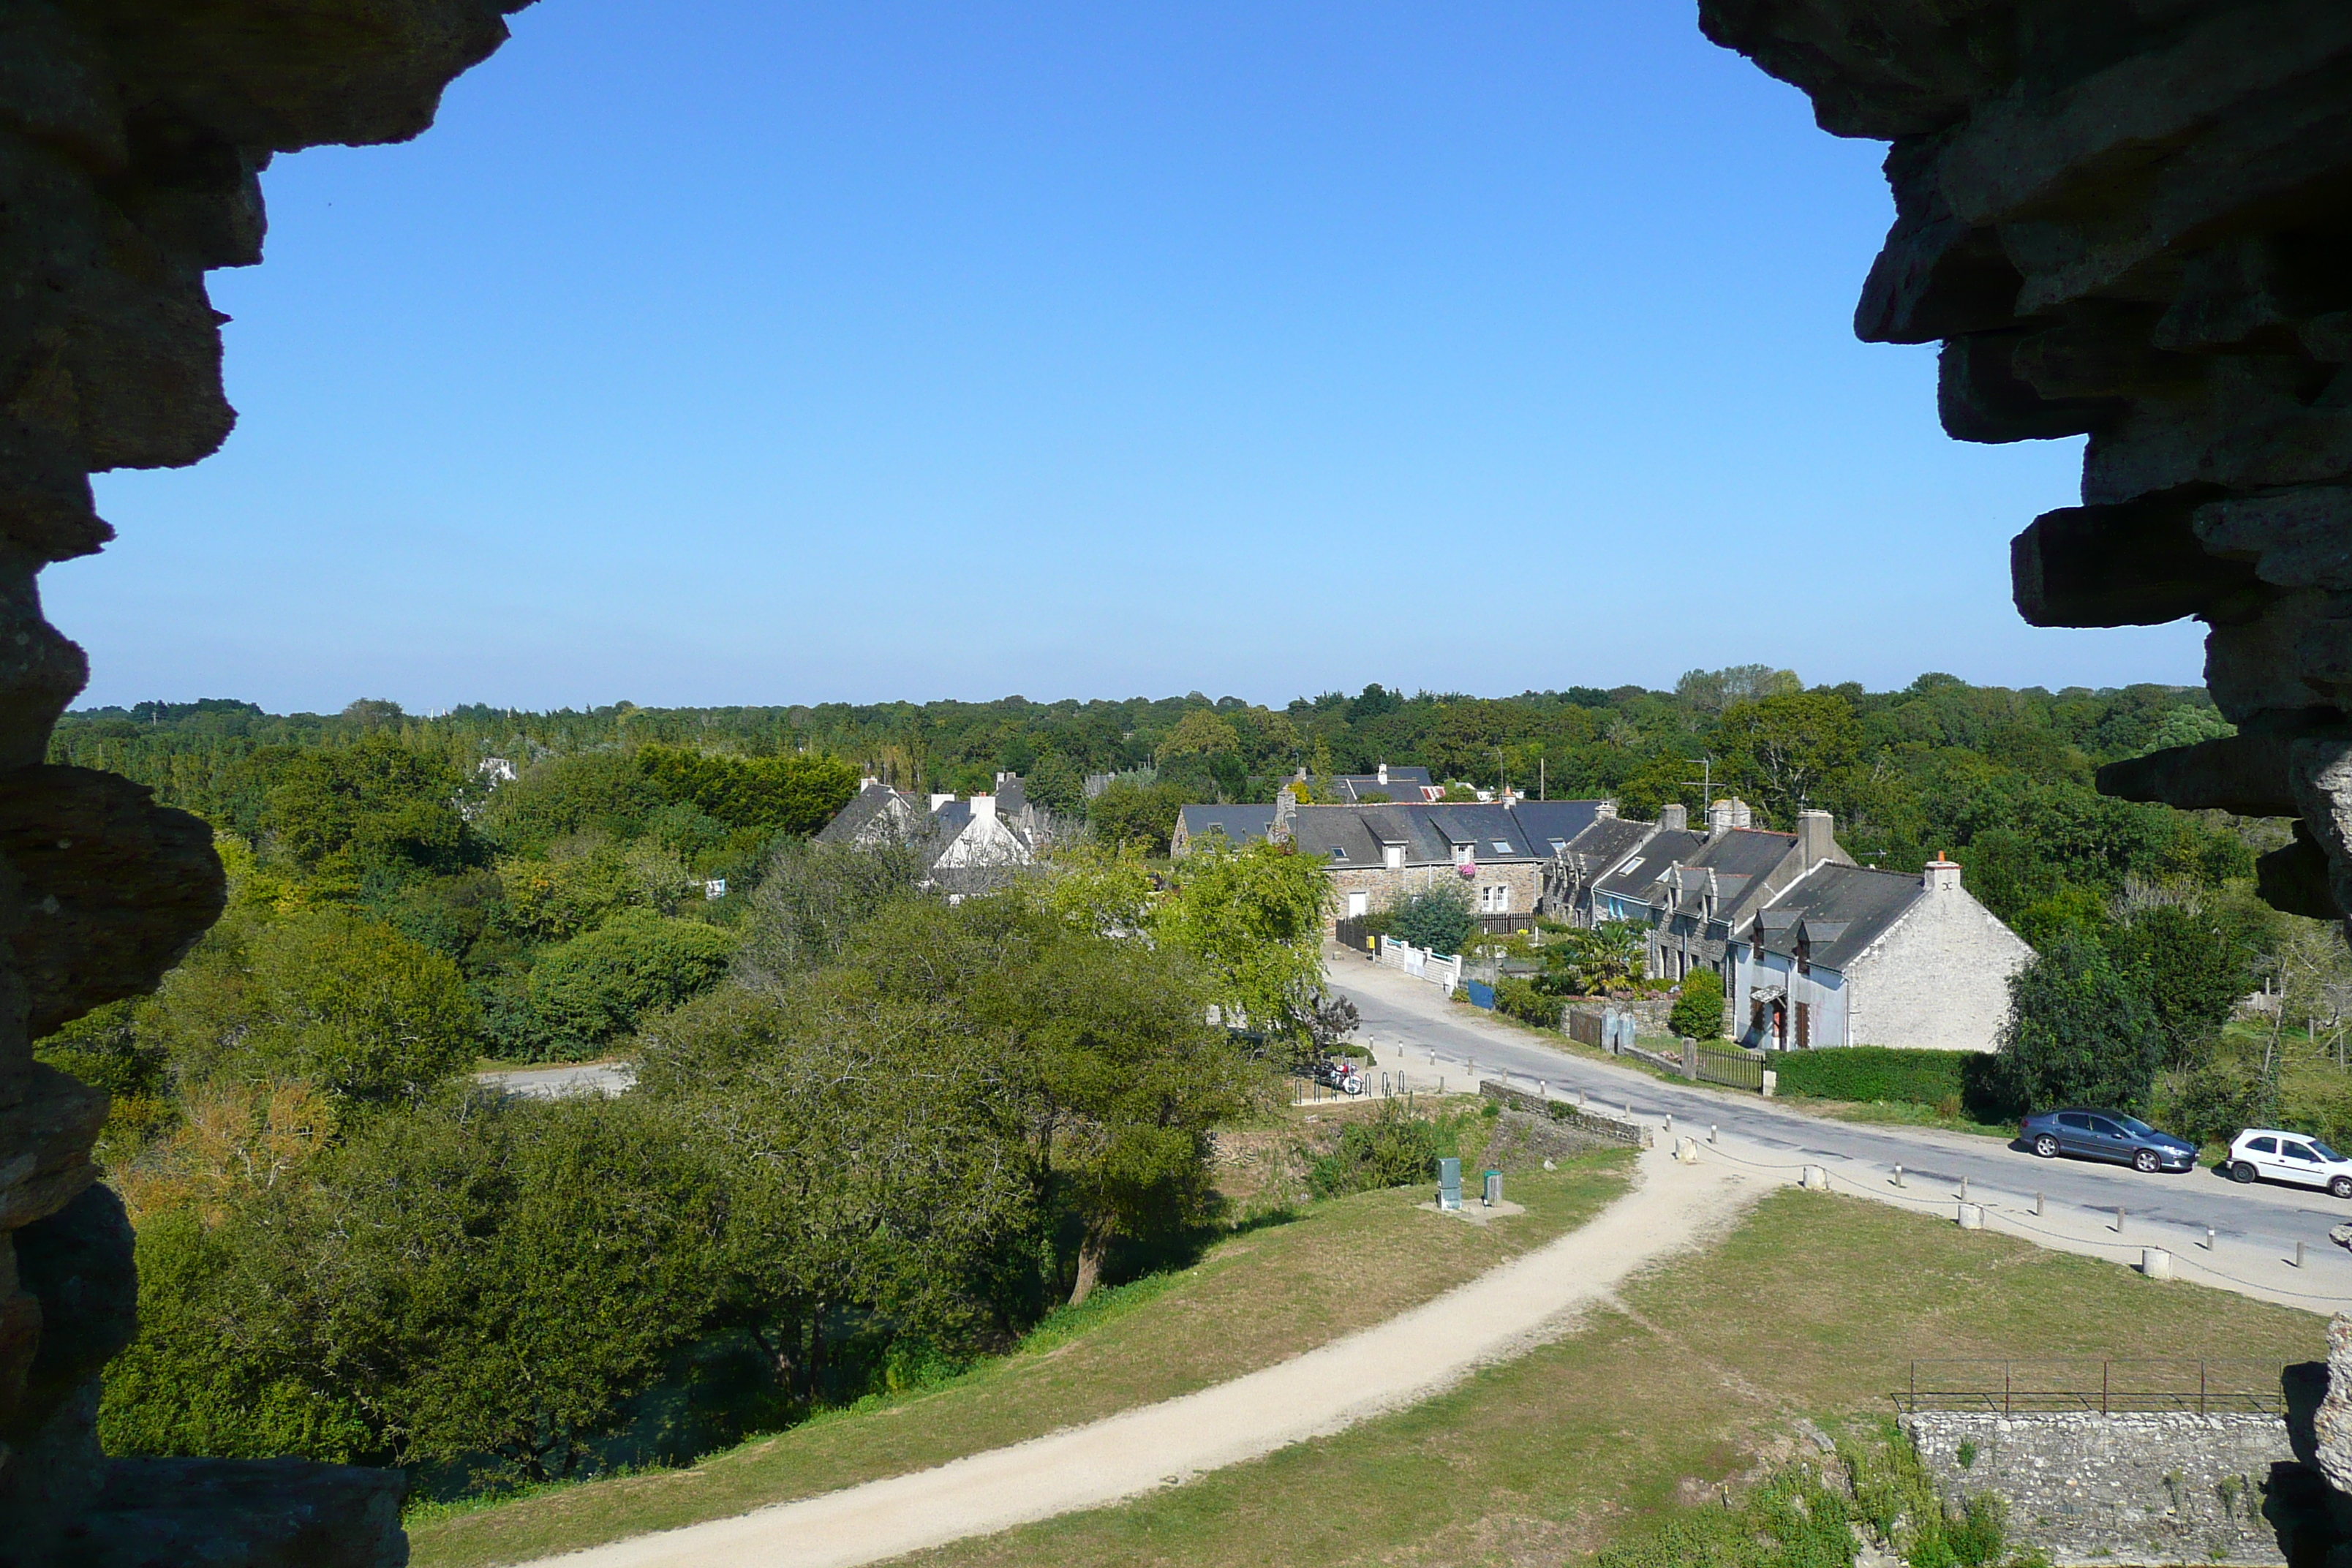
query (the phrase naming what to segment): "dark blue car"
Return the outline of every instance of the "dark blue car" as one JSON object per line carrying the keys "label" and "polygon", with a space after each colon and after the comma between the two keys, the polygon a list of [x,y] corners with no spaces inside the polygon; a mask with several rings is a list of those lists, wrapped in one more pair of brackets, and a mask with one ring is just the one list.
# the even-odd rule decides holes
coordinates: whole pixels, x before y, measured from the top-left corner
{"label": "dark blue car", "polygon": [[2020,1138],[2041,1158],[2056,1158],[2063,1154],[2128,1163],[2141,1172],[2186,1171],[2195,1166],[2197,1146],[2121,1112],[2093,1108],[2067,1107],[2031,1115],[2021,1123]]}

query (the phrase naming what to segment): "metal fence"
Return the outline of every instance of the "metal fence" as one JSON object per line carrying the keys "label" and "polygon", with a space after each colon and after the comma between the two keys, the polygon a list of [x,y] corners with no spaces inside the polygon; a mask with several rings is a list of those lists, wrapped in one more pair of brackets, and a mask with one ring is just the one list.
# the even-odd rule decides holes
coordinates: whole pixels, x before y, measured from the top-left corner
{"label": "metal fence", "polygon": [[1738,1051],[1727,1050],[1701,1046],[1696,1050],[1696,1078],[1699,1081],[1758,1091],[1762,1090],[1765,1064],[1762,1058]]}
{"label": "metal fence", "polygon": [[1344,918],[1336,922],[1335,937],[1339,945],[1360,952],[1378,952],[1377,933],[1370,931],[1370,916]]}
{"label": "metal fence", "polygon": [[2232,1412],[2284,1413],[2280,1363],[2255,1361],[1955,1358],[1911,1361],[1908,1385],[1891,1395],[1899,1411],[1968,1411],[2006,1414],[2045,1412],[2193,1412],[2200,1414]]}

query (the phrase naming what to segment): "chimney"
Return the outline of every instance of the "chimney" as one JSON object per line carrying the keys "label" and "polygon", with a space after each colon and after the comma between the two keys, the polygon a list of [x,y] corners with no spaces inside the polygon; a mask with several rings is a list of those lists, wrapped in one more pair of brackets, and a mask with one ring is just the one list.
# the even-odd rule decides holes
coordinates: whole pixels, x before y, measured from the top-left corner
{"label": "chimney", "polygon": [[1604,798],[1597,804],[1595,813],[1596,820],[1615,820],[1619,815],[1616,801]]}
{"label": "chimney", "polygon": [[1658,826],[1662,831],[1686,831],[1688,824],[1687,807],[1678,803],[1661,805],[1658,815]]}
{"label": "chimney", "polygon": [[945,805],[952,802],[957,798],[951,791],[947,793],[932,793],[929,797],[929,810],[935,814]]}
{"label": "chimney", "polygon": [[1923,885],[1929,893],[1955,892],[1961,890],[1961,867],[1939,851],[1937,859],[1927,863],[1923,876]]}
{"label": "chimney", "polygon": [[997,798],[992,795],[978,794],[971,796],[970,802],[973,821],[992,821],[996,814]]}
{"label": "chimney", "polygon": [[1832,813],[1819,810],[1804,810],[1798,813],[1796,827],[1801,864],[1809,868],[1834,856],[1836,849],[1833,834],[1834,823]]}
{"label": "chimney", "polygon": [[1388,773],[1388,766],[1384,761],[1378,764],[1377,774],[1377,782],[1384,786],[1389,783]]}
{"label": "chimney", "polygon": [[1713,841],[1732,829],[1735,825],[1735,808],[1740,804],[1728,796],[1710,802],[1706,809],[1706,838]]}
{"label": "chimney", "polygon": [[1291,837],[1290,825],[1297,805],[1297,795],[1292,789],[1286,787],[1277,793],[1274,819],[1268,838],[1275,843],[1287,842]]}

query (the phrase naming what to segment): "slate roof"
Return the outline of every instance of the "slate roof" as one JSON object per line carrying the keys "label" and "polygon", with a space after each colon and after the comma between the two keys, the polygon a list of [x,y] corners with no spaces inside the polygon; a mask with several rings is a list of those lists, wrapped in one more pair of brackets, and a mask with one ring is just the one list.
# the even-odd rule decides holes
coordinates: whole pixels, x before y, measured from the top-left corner
{"label": "slate roof", "polygon": [[1271,831],[1276,808],[1272,805],[1186,805],[1180,809],[1180,821],[1188,840],[1221,831],[1234,847],[1265,839]]}
{"label": "slate roof", "polygon": [[1388,770],[1388,782],[1383,784],[1377,773],[1332,775],[1331,783],[1334,789],[1354,802],[1366,793],[1386,793],[1393,804],[1423,804],[1425,798],[1421,792],[1425,787],[1435,788],[1426,767],[1391,766]]}
{"label": "slate roof", "polygon": [[1512,809],[1515,818],[1538,852],[1550,853],[1555,840],[1566,845],[1599,820],[1602,801],[1594,799],[1555,802],[1519,801]]}
{"label": "slate roof", "polygon": [[1706,842],[1703,835],[1685,830],[1661,830],[1643,847],[1638,855],[1605,877],[1595,887],[1596,897],[1612,896],[1633,902],[1648,903],[1652,887],[1671,865],[1687,861]]}
{"label": "slate roof", "polygon": [[1801,928],[1810,942],[1810,962],[1815,965],[1841,971],[1903,918],[1926,891],[1921,874],[1892,872],[1826,862],[1800,878],[1759,913],[1745,940],[1760,933],[1767,952],[1792,957]]}
{"label": "slate roof", "polygon": [[1582,876],[1590,877],[1604,874],[1647,839],[1655,829],[1655,824],[1628,819],[1601,818],[1569,841],[1565,853]]}
{"label": "slate roof", "polygon": [[1305,805],[1296,808],[1289,827],[1298,849],[1335,866],[1381,866],[1385,845],[1402,844],[1407,865],[1452,864],[1456,844],[1470,844],[1474,858],[1481,864],[1549,858],[1552,853],[1549,840],[1532,837],[1515,814],[1521,808],[1496,804],[1402,804],[1347,806]]}
{"label": "slate roof", "polygon": [[814,837],[814,841],[827,843],[855,843],[859,832],[895,800],[906,802],[919,821],[922,816],[922,802],[915,797],[902,795],[876,780],[868,783]]}

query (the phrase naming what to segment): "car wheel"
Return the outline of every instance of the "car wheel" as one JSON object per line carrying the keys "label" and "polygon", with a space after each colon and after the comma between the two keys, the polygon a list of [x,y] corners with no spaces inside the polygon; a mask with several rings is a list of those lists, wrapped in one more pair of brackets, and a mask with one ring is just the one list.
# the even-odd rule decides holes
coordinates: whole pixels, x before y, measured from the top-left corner
{"label": "car wheel", "polygon": [[2256,1173],[2250,1162],[2239,1161],[2230,1165],[2229,1173],[2233,1182],[2242,1184],[2252,1184],[2256,1178]]}
{"label": "car wheel", "polygon": [[2036,1136],[2032,1145],[2033,1152],[2037,1156],[2046,1159],[2056,1158],[2060,1152],[2060,1145],[2055,1136],[2046,1133]]}
{"label": "car wheel", "polygon": [[2158,1170],[2159,1161],[2155,1151],[2143,1148],[2135,1152],[2132,1160],[2133,1168],[2142,1173],[2152,1173]]}
{"label": "car wheel", "polygon": [[2352,1199],[2352,1176],[2338,1175],[2328,1183],[2328,1190],[2333,1196],[2341,1199]]}

